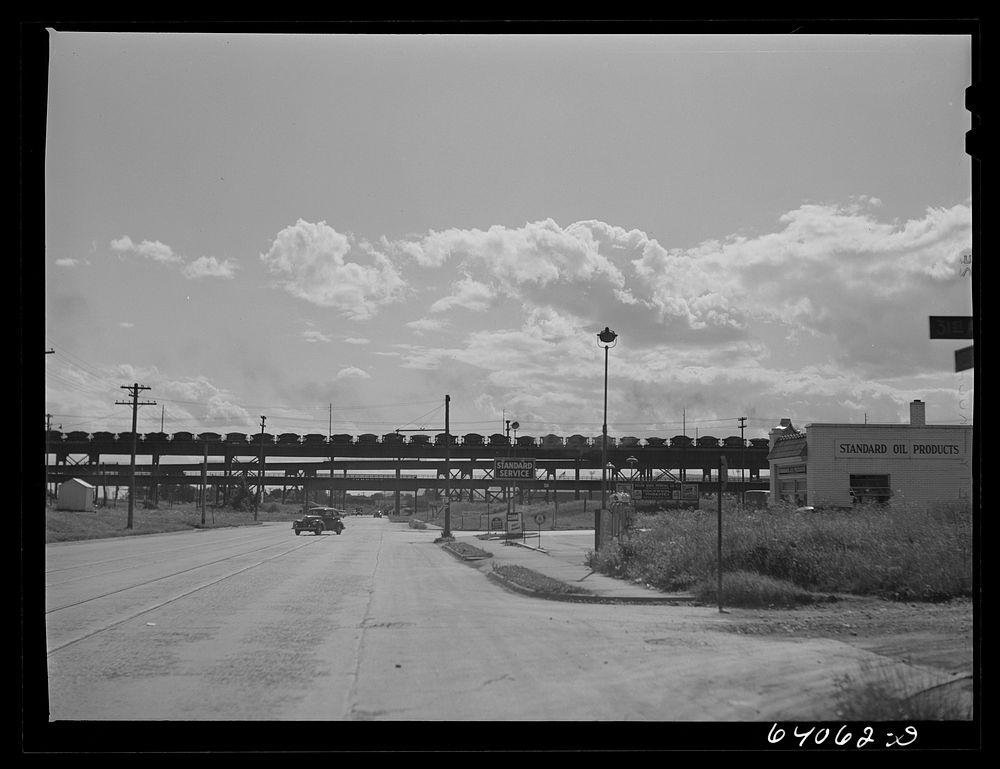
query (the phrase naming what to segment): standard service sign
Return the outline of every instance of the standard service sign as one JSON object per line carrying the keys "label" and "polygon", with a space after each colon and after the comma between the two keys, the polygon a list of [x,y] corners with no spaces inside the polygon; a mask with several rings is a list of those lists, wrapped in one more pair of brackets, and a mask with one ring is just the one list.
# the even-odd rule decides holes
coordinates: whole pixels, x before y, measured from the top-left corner
{"label": "standard service sign", "polygon": [[494,477],[499,480],[533,480],[535,477],[535,458],[495,458]]}

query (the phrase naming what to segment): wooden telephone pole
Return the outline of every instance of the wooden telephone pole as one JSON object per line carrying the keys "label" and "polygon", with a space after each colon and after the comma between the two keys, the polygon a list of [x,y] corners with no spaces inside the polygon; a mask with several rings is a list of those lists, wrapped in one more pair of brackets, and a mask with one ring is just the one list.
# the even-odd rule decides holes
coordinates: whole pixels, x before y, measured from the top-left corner
{"label": "wooden telephone pole", "polygon": [[156,405],[155,401],[144,402],[140,403],[138,399],[139,391],[151,389],[134,382],[133,386],[122,385],[121,388],[129,391],[131,395],[131,401],[116,401],[116,405],[132,405],[132,440],[130,466],[130,487],[128,505],[127,523],[126,528],[131,530],[133,526],[134,500],[136,488],[135,477],[135,464],[137,445],[137,410],[140,405]]}

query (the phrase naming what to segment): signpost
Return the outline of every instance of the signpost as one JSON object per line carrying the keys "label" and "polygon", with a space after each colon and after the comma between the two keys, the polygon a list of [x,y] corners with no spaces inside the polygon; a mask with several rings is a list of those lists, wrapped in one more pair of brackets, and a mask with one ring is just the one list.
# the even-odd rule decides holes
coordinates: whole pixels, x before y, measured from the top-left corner
{"label": "signpost", "polygon": [[973,339],[973,316],[930,316],[930,339]]}
{"label": "signpost", "polygon": [[[930,339],[974,339],[973,316],[930,316]],[[969,346],[955,351],[955,371],[958,372],[974,368],[974,346]]]}
{"label": "signpost", "polygon": [[494,458],[494,477],[498,480],[535,480],[535,458]]}
{"label": "signpost", "polygon": [[955,351],[955,370],[958,372],[974,368],[974,346],[969,346]]}
{"label": "signpost", "polygon": [[540,537],[541,525],[546,521],[546,516],[542,513],[538,513],[533,517],[538,527],[538,543],[540,547]]}
{"label": "signpost", "polygon": [[[494,478],[498,480],[512,481],[521,480],[535,480],[535,458],[494,458]],[[523,537],[523,531],[520,513],[509,510],[507,514],[507,531],[508,537],[512,535],[519,535]]]}

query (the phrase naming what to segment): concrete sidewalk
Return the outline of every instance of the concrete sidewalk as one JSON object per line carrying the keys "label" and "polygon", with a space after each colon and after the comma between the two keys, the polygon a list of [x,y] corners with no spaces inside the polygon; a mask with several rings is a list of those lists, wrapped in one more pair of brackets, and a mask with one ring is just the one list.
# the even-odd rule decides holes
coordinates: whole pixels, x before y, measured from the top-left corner
{"label": "concrete sidewalk", "polygon": [[[576,530],[561,532],[528,532],[523,540],[483,539],[470,532],[452,532],[456,542],[466,543],[481,550],[491,553],[493,557],[469,562],[495,578],[500,577],[494,571],[494,565],[515,565],[536,572],[565,584],[585,589],[588,594],[574,594],[520,590],[540,597],[578,602],[675,604],[694,600],[692,595],[684,593],[669,593],[594,572],[586,564],[586,556],[594,547],[594,534],[592,530]],[[518,590],[518,586],[507,581],[507,587]]]}

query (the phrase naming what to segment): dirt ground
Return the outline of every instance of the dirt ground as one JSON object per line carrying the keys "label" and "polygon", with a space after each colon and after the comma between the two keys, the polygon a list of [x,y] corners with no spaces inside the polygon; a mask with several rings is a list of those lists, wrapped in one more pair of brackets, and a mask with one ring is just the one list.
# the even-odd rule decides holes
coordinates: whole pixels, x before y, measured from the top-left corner
{"label": "dirt ground", "polygon": [[958,599],[943,603],[907,603],[852,596],[839,596],[837,601],[809,605],[795,609],[767,610],[732,609],[727,622],[717,625],[718,629],[744,634],[836,639],[878,654],[919,666],[938,669],[956,675],[973,673],[973,605],[970,599]]}

